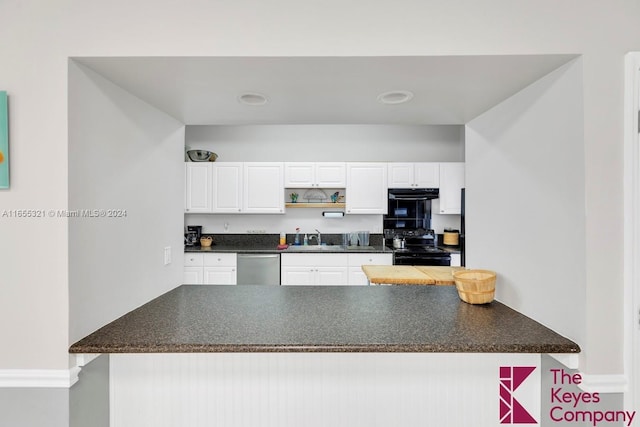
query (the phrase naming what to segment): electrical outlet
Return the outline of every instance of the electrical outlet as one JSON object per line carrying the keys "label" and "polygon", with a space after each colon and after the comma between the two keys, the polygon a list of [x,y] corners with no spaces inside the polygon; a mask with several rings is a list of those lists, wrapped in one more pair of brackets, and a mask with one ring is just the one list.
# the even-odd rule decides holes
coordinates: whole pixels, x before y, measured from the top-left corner
{"label": "electrical outlet", "polygon": [[172,262],[172,258],[171,247],[169,246],[164,248],[164,265],[168,265]]}

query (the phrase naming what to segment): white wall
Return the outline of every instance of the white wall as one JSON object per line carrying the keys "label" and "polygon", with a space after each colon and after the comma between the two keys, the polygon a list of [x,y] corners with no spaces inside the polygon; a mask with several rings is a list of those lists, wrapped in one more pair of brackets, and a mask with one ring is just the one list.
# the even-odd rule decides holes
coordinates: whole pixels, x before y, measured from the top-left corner
{"label": "white wall", "polygon": [[[180,226],[183,214],[184,170],[182,161],[184,141],[184,125],[127,93],[84,66],[71,61],[69,67],[69,209],[97,209],[126,211],[125,217],[72,218],[69,225],[69,312],[70,344],[155,297],[179,285],[182,280],[182,260],[183,238]],[[164,266],[164,249],[171,246],[176,261]]]}
{"label": "white wall", "polygon": [[459,125],[425,126],[381,125],[256,125],[254,126],[187,126],[185,140],[185,144],[193,149],[208,149],[215,152],[219,155],[218,161],[412,161],[464,161],[464,127]]}
{"label": "white wall", "polygon": [[[290,0],[217,2],[152,0],[96,2],[68,0],[54,6],[47,0],[25,0],[18,2],[0,2],[0,16],[7,17],[0,26],[0,58],[0,80],[10,99],[11,190],[0,192],[1,209],[66,208],[68,171],[67,62],[68,56],[193,56],[451,55],[570,53],[583,54],[585,205],[586,303],[586,360],[582,368],[592,373],[621,373],[622,342],[615,338],[622,325],[613,313],[622,311],[622,225],[623,59],[626,52],[640,49],[640,4],[633,2],[526,0],[518,2],[502,0],[444,2],[439,0],[380,2],[367,0],[308,2]],[[66,220],[0,220],[0,267],[2,282],[0,289],[0,368],[58,368],[67,367],[68,323],[68,241]],[[33,241],[45,241],[46,245],[34,245]]]}
{"label": "white wall", "polygon": [[[583,124],[582,99],[582,60],[575,60],[541,79],[469,123],[466,132],[466,207],[467,267],[495,270],[498,274],[496,289],[497,299],[577,342],[584,348],[586,343],[585,234],[585,211]],[[602,344],[619,342],[622,330],[612,330],[607,337],[601,337]],[[608,313],[612,317],[619,317],[621,313]]]}

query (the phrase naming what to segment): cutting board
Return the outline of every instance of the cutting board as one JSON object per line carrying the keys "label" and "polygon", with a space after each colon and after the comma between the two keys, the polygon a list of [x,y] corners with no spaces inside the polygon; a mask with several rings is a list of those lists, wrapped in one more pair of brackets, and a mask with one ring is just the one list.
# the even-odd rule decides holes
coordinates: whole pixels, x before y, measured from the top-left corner
{"label": "cutting board", "polygon": [[434,266],[415,266],[415,268],[427,275],[433,279],[436,285],[451,285],[455,284],[453,276],[453,272],[465,269],[462,267]]}
{"label": "cutting board", "polygon": [[452,273],[465,268],[461,267],[431,266],[397,266],[369,265],[363,265],[362,268],[368,279],[371,284],[395,284],[418,285],[451,285],[455,284]]}
{"label": "cutting board", "polygon": [[411,284],[422,285],[435,284],[435,280],[429,276],[412,266],[395,266],[373,265],[363,265],[362,269],[367,276],[370,283],[375,284]]}

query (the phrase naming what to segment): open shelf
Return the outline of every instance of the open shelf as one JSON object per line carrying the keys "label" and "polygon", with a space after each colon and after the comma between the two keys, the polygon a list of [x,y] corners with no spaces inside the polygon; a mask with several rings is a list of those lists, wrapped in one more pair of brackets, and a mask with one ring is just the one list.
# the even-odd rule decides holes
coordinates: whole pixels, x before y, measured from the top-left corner
{"label": "open shelf", "polygon": [[285,203],[285,208],[345,208],[345,203]]}

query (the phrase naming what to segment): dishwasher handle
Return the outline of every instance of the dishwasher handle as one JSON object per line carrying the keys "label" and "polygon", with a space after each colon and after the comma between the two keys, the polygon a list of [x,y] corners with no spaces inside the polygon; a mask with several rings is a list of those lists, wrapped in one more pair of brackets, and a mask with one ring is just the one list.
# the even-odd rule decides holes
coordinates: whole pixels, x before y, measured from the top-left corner
{"label": "dishwasher handle", "polygon": [[237,254],[237,257],[242,258],[275,258],[279,257],[279,254]]}

